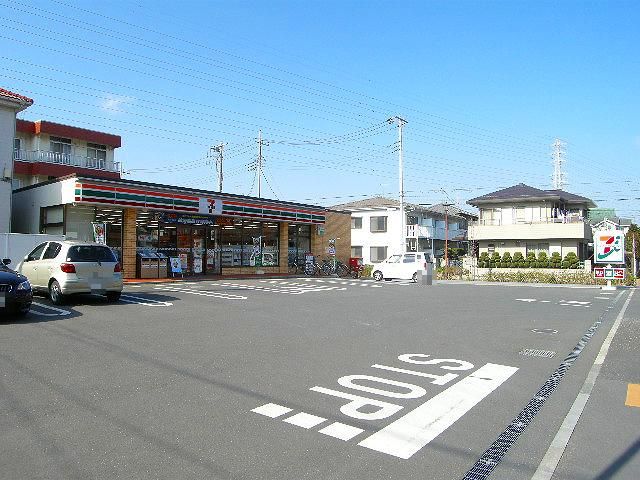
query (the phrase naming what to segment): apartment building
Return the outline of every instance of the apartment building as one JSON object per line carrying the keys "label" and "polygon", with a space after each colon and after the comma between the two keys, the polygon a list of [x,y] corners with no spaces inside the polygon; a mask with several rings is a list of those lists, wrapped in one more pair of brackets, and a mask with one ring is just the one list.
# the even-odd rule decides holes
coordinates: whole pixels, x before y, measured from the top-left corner
{"label": "apartment building", "polygon": [[351,212],[351,257],[362,257],[365,264],[382,262],[386,257],[402,248],[407,252],[420,251],[431,253],[437,258],[444,258],[445,244],[450,248],[467,248],[467,234],[468,222],[478,217],[451,205],[445,204],[427,205],[405,204],[404,233],[401,233],[402,217],[398,200],[381,197],[373,197],[331,207],[332,209]]}
{"label": "apartment building", "polygon": [[16,119],[15,134],[13,141],[13,189],[21,188],[72,174],[96,176],[103,178],[120,179],[120,163],[115,160],[115,149],[121,146],[121,136],[42,120],[32,121]]}
{"label": "apartment building", "polygon": [[467,203],[479,209],[479,219],[469,225],[469,239],[478,242],[480,253],[485,252],[492,253],[496,251],[502,254],[507,251],[511,253],[519,252],[526,256],[530,251],[538,255],[542,250],[549,255],[557,251],[563,258],[569,252],[575,253],[582,260],[588,257],[588,244],[593,242],[592,231],[588,219],[589,209],[597,207],[595,203],[588,198],[560,190],[542,190],[520,183],[520,184],[468,200]]}

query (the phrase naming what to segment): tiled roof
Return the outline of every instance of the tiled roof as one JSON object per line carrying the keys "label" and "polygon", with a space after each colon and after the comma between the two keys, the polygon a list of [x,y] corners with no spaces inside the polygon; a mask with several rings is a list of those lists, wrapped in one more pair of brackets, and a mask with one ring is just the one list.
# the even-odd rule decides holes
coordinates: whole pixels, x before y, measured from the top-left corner
{"label": "tiled roof", "polygon": [[[374,197],[347,203],[333,206],[332,209],[339,210],[355,211],[362,210],[373,210],[391,208],[399,209],[399,201],[395,199],[390,199],[385,197],[378,196]],[[446,207],[446,213],[450,216],[478,218],[475,214],[464,211],[452,205],[437,204],[433,205],[422,205],[410,203],[405,203],[406,209],[423,211],[437,214],[444,216]]]}
{"label": "tiled roof", "polygon": [[571,203],[586,203],[590,206],[595,207],[595,205],[591,199],[561,190],[542,190],[520,183],[520,184],[468,200],[467,203],[474,206],[479,204],[492,203],[502,203],[502,201],[531,200],[553,200]]}
{"label": "tiled roof", "polygon": [[331,208],[337,210],[371,209],[388,208],[399,208],[399,201],[380,196],[375,197],[369,198],[332,206]]}
{"label": "tiled roof", "polygon": [[22,102],[27,104],[32,105],[34,101],[31,99],[27,97],[10,91],[2,88],[0,88],[0,96],[5,97]]}

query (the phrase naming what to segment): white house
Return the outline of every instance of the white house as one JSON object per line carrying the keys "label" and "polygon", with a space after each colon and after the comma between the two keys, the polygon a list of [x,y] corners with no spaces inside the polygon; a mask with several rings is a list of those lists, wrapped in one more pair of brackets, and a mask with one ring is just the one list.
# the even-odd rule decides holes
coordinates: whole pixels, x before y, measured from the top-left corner
{"label": "white house", "polygon": [[379,263],[393,253],[398,253],[402,241],[405,252],[420,251],[431,253],[437,258],[444,257],[445,242],[449,248],[467,248],[467,223],[477,217],[452,205],[444,204],[425,206],[413,204],[405,204],[405,233],[401,232],[401,215],[399,201],[383,197],[375,197],[334,206],[332,209],[351,212],[351,257],[362,257],[364,264]]}
{"label": "white house", "polygon": [[13,163],[13,159],[14,141],[16,129],[16,114],[32,105],[33,100],[29,98],[7,90],[0,88],[0,199],[0,233],[7,233],[11,231],[11,209],[12,187],[12,180],[14,172]]}
{"label": "white house", "polygon": [[588,257],[588,246],[593,240],[591,228],[588,219],[588,210],[597,206],[588,198],[559,190],[541,190],[521,183],[517,185],[493,192],[467,201],[467,203],[478,208],[480,212],[479,220],[469,226],[469,239],[478,242],[480,253],[486,252],[490,254],[497,252],[501,254],[520,252],[524,256],[532,252],[538,255],[542,250],[549,255],[557,251],[563,258],[568,252],[574,252],[582,261]]}

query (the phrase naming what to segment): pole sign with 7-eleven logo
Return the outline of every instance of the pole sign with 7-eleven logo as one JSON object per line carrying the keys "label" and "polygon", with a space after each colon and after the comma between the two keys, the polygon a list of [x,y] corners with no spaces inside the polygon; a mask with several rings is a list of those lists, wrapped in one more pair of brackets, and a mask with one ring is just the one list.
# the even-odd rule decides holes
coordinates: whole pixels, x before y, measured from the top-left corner
{"label": "pole sign with 7-eleven logo", "polygon": [[594,235],[594,245],[595,249],[594,258],[594,263],[599,264],[625,264],[624,232],[620,230],[606,230],[604,231],[596,231]]}

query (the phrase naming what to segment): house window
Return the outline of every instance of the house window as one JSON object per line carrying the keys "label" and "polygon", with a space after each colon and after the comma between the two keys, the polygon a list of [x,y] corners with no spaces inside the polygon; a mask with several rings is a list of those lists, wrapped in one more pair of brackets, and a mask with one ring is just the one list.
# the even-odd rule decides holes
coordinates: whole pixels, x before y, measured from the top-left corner
{"label": "house window", "polygon": [[362,246],[352,246],[351,249],[351,257],[357,257],[362,258],[363,248]]}
{"label": "house window", "polygon": [[71,155],[71,138],[53,137],[49,137],[49,146],[51,151],[55,154],[60,156],[60,158]]}
{"label": "house window", "polygon": [[58,206],[46,207],[41,207],[41,224],[40,233],[47,234],[64,234],[64,208],[63,204]]}
{"label": "house window", "polygon": [[21,139],[19,138],[14,138],[14,150],[18,151],[21,150]]}
{"label": "house window", "polygon": [[523,207],[515,207],[515,217],[516,223],[524,223],[525,221],[525,208]]}
{"label": "house window", "polygon": [[354,229],[362,229],[362,217],[352,217],[351,220],[351,228]]}
{"label": "house window", "polygon": [[418,223],[418,217],[414,216],[407,216],[407,220],[406,224],[409,225],[417,225]]}
{"label": "house window", "polygon": [[543,252],[549,254],[549,243],[539,243],[538,246],[537,251],[538,249],[538,253]]}
{"label": "house window", "polygon": [[387,232],[387,217],[385,216],[370,217],[370,232]]}
{"label": "house window", "polygon": [[106,160],[106,145],[103,145],[91,143],[87,143],[87,166],[91,168],[97,168],[104,169]]}
{"label": "house window", "polygon": [[[387,247],[385,246],[383,247],[370,247],[370,259],[372,263],[377,263],[381,262],[386,259],[387,255]],[[381,218],[385,218],[387,217],[383,217]]]}

